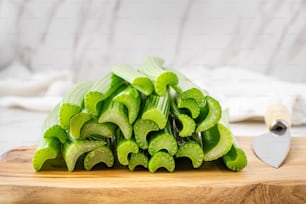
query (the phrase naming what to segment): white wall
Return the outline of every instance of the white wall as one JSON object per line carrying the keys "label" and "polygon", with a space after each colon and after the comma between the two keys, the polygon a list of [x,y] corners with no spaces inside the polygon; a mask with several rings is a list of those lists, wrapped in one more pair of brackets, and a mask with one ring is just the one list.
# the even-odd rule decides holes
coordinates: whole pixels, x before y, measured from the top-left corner
{"label": "white wall", "polygon": [[201,65],[212,68],[216,68],[229,65],[246,69],[250,69],[292,81],[306,82],[306,1],[300,0],[156,0],[94,0],[90,1],[82,0],[0,0],[0,69],[6,73],[15,66],[21,65],[31,72],[38,72],[54,69],[59,70],[66,69],[74,71],[76,80],[91,79],[95,80],[110,69],[112,65],[119,63],[128,63],[136,67],[146,55],[157,55],[163,58],[173,67],[191,67]]}

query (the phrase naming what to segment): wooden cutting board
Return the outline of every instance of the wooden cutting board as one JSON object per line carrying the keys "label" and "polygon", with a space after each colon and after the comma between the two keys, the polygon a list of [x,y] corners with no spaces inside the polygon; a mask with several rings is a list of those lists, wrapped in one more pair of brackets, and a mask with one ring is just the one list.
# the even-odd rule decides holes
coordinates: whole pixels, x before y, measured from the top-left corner
{"label": "wooden cutting board", "polygon": [[161,171],[153,174],[145,170],[139,170],[131,172],[127,169],[108,169],[104,168],[88,172],[84,171],[67,172],[59,170],[36,172],[32,169],[31,161],[35,147],[26,147],[14,149],[3,155],[0,161],[0,203],[124,203],[185,203],[189,202],[196,203],[220,203],[224,202],[247,203],[306,203],[306,137],[296,137],[292,138],[291,150],[286,160],[279,169],[271,168],[256,158],[252,150],[253,137],[238,137],[238,142],[247,154],[249,162],[247,167],[242,172],[232,172],[225,169],[221,162],[207,162],[199,169],[191,169],[181,166],[172,173]]}

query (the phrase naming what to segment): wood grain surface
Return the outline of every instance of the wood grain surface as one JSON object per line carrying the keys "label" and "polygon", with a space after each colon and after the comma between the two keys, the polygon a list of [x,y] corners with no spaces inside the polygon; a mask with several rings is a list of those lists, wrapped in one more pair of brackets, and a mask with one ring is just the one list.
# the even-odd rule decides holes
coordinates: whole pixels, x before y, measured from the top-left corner
{"label": "wood grain surface", "polygon": [[247,167],[242,172],[232,172],[225,169],[221,162],[207,162],[199,169],[186,168],[190,163],[179,165],[173,174],[165,171],[159,171],[154,174],[142,169],[131,172],[126,168],[109,169],[102,167],[89,172],[80,170],[73,172],[69,172],[59,169],[49,171],[35,172],[32,168],[31,161],[35,147],[25,147],[11,150],[0,158],[0,203],[125,203],[223,203],[306,203],[306,137],[292,137],[291,149],[287,158],[279,169],[275,169],[266,165],[256,158],[252,150],[253,137],[238,137],[238,142],[247,154],[249,162]]}

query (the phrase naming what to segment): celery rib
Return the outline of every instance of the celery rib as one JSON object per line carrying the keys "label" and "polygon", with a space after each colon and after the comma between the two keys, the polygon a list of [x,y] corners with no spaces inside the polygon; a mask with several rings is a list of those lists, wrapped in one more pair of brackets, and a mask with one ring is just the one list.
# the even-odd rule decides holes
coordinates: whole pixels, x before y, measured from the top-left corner
{"label": "celery rib", "polygon": [[156,172],[158,169],[163,168],[167,169],[169,172],[173,172],[175,168],[175,163],[174,159],[169,153],[160,151],[160,152],[155,153],[150,159],[148,165],[148,170],[152,173]]}
{"label": "celery rib", "polygon": [[80,137],[84,139],[93,136],[98,136],[102,138],[104,137],[108,138],[112,138],[115,134],[116,125],[112,123],[99,123],[95,120],[91,120],[84,124],[85,125],[81,128]]}
{"label": "celery rib", "polygon": [[154,81],[154,88],[157,95],[163,96],[167,94],[167,90],[168,86],[173,85],[177,85],[178,83],[178,78],[175,73],[166,70],[162,67],[164,63],[164,62],[161,58],[155,57],[147,57],[138,69],[139,71],[140,72],[146,75],[151,79]]}
{"label": "celery rib", "polygon": [[223,161],[227,168],[233,171],[239,171],[246,167],[247,165],[247,157],[244,151],[239,147],[235,144],[233,144],[229,152],[224,155],[223,157]]}
{"label": "celery rib", "polygon": [[59,120],[61,127],[65,129],[65,130],[69,130],[70,124],[70,120],[73,116],[81,111],[83,107],[83,105],[84,99],[83,101],[84,96],[88,90],[89,90],[93,83],[91,82],[81,82],[73,87],[65,96],[63,99],[61,106],[60,104],[59,115]]}
{"label": "celery rib", "polygon": [[129,123],[132,124],[134,124],[133,123],[137,117],[140,109],[141,104],[141,100],[139,92],[134,88],[130,86],[129,86],[121,92],[112,99],[116,102],[118,102],[123,104],[127,107],[128,113]]}
{"label": "celery rib", "polygon": [[80,137],[80,135],[81,129],[85,123],[91,119],[91,114],[90,114],[85,111],[78,113],[73,116],[70,121],[70,135],[75,139],[81,138]]}
{"label": "celery rib", "polygon": [[95,116],[99,115],[101,109],[102,103],[102,101],[109,97],[114,92],[124,83],[124,80],[117,76],[111,73],[109,73],[93,84],[92,86],[85,96],[84,99],[85,108],[87,109],[89,113],[93,114]]}
{"label": "celery rib", "polygon": [[189,112],[191,117],[194,119],[198,117],[200,113],[200,108],[196,101],[193,99],[183,99],[179,97],[177,100],[178,108],[183,109],[187,109]]}
{"label": "celery rib", "polygon": [[148,96],[149,95],[153,92],[154,89],[152,81],[145,75],[137,71],[130,66],[125,64],[120,64],[122,65],[117,65],[112,68],[112,72],[123,79],[129,83],[135,88],[142,93]]}
{"label": "celery rib", "polygon": [[154,121],[159,127],[161,129],[162,129],[166,126],[170,109],[169,98],[168,94],[164,95],[166,96],[160,96],[150,95],[146,100],[145,105],[143,110],[142,119],[146,119]]}
{"label": "celery rib", "polygon": [[128,167],[130,171],[134,171],[134,169],[138,166],[144,166],[142,167],[147,168],[148,166],[148,158],[144,152],[140,152],[140,151],[137,153],[132,153],[129,161]]}
{"label": "celery rib", "polygon": [[117,144],[116,146],[117,156],[119,163],[125,166],[129,164],[129,155],[132,153],[137,153],[139,152],[139,148],[135,141],[132,139],[126,139],[123,137],[122,136],[120,132],[116,134]]}
{"label": "celery rib", "polygon": [[192,141],[187,141],[185,142],[179,146],[176,156],[177,157],[186,157],[190,159],[194,168],[198,168],[202,165],[204,158],[204,154],[201,146],[198,142]]}
{"label": "celery rib", "polygon": [[114,163],[114,157],[113,153],[108,145],[103,145],[105,146],[101,146],[93,150],[88,153],[87,154],[84,159],[84,166],[85,170],[89,171],[90,170],[97,164],[102,162],[108,167],[112,167]]}
{"label": "celery rib", "polygon": [[148,149],[148,144],[147,137],[150,132],[157,131],[159,130],[159,128],[157,124],[151,120],[140,119],[136,121],[134,125],[134,133],[136,142],[140,149]]}

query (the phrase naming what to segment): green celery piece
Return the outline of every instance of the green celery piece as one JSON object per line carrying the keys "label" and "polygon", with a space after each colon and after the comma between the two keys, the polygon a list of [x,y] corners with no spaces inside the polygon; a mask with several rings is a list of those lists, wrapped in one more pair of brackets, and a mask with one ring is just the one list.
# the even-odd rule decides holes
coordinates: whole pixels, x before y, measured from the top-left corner
{"label": "green celery piece", "polygon": [[159,127],[161,129],[162,129],[166,126],[168,119],[170,108],[170,103],[168,94],[164,95],[166,96],[162,96],[150,95],[146,100],[145,105],[143,109],[142,119],[146,119],[154,121]]}
{"label": "green celery piece", "polygon": [[43,134],[44,138],[50,138],[54,137],[58,139],[61,143],[65,143],[67,139],[67,134],[65,130],[60,126],[59,119],[59,105],[58,103],[48,115],[43,125]]}
{"label": "green celery piece", "polygon": [[138,71],[146,75],[153,81],[154,81],[154,88],[157,95],[162,96],[163,96],[167,94],[167,89],[169,85],[174,85],[178,84],[178,78],[174,72],[168,71],[163,68],[164,60],[160,58],[151,56],[144,59],[143,63],[141,65],[138,69]]}
{"label": "green celery piece", "polygon": [[33,157],[32,163],[33,167],[36,171],[40,171],[44,163],[48,160],[57,158],[59,154],[61,149],[61,145],[60,141],[56,138],[51,138],[42,138],[37,149],[36,150]]}
{"label": "green celery piece", "polygon": [[89,113],[93,114],[94,116],[98,116],[100,112],[102,104],[102,101],[109,97],[112,93],[113,94],[124,82],[125,81],[116,75],[111,73],[108,73],[108,74],[101,78],[100,80],[96,81],[85,96],[84,100],[85,106]]}
{"label": "green celery piece", "polygon": [[175,163],[174,159],[169,153],[161,151],[160,151],[156,153],[150,158],[148,165],[148,170],[153,173],[157,171],[158,169],[163,167],[166,168],[169,172],[173,172],[175,168]]}
{"label": "green celery piece", "polygon": [[206,131],[201,133],[202,137],[204,156],[204,161],[210,161],[215,160],[221,157],[227,153],[230,150],[233,143],[233,137],[231,132],[227,127],[220,123],[218,123],[213,127]]}
{"label": "green celery piece", "polygon": [[69,130],[70,123],[70,119],[76,114],[80,112],[81,112],[83,105],[84,99],[83,101],[84,96],[88,90],[89,90],[93,83],[91,82],[81,82],[76,85],[67,93],[66,94],[60,106],[59,113],[59,120],[61,127],[65,129],[65,130]]}
{"label": "green celery piece", "polygon": [[115,129],[117,128],[115,124],[111,123],[99,123],[95,120],[93,119],[85,123],[81,129],[80,136],[80,138],[87,138],[91,136],[98,136],[102,137],[111,138],[115,135]]}
{"label": "green celery piece", "polygon": [[123,134],[126,139],[130,139],[132,135],[132,128],[131,124],[129,124],[127,113],[125,106],[121,103],[113,101],[112,97],[109,97],[109,98],[105,100],[104,105],[103,103],[101,114],[98,120],[99,123],[111,122],[117,125],[123,133]]}
{"label": "green celery piece", "polygon": [[181,73],[177,71],[171,70],[172,71],[176,74],[179,80],[179,82],[177,85],[173,85],[173,87],[183,100],[187,99],[191,99],[195,100],[200,107],[203,107],[205,104],[205,99],[206,93],[199,87],[191,81],[184,75]]}
{"label": "green celery piece", "polygon": [[121,92],[112,99],[116,102],[118,102],[124,104],[127,108],[128,112],[128,116],[129,122],[130,124],[134,124],[133,123],[137,117],[140,109],[141,104],[141,100],[139,92],[134,88],[131,86],[129,86]]}
{"label": "green celery piece", "polygon": [[139,152],[139,148],[134,139],[125,139],[122,135],[120,131],[118,131],[118,133],[116,135],[116,143],[117,141],[116,148],[117,156],[119,163],[125,166],[129,164],[129,154],[133,153],[137,153]]}
{"label": "green celery piece", "polygon": [[112,68],[112,72],[116,75],[120,77],[129,83],[135,88],[141,92],[142,93],[148,96],[149,95],[154,91],[154,87],[152,81],[145,75],[137,71],[130,66],[126,64],[120,64],[122,65],[117,65]]}
{"label": "green celery piece", "polygon": [[171,112],[174,116],[180,123],[181,124],[177,125],[179,129],[179,136],[182,137],[186,137],[190,136],[195,132],[196,124],[194,120],[177,107],[177,104],[176,104],[174,99],[172,97],[170,101]]}
{"label": "green celery piece", "polygon": [[143,152],[139,151],[138,153],[132,153],[129,161],[128,167],[130,171],[132,171],[138,166],[144,166],[142,167],[147,168],[148,166],[148,159],[147,155]]}
{"label": "green celery piece", "polygon": [[[218,101],[214,99],[214,98],[210,96],[206,96],[206,101],[207,103],[205,107],[203,107],[201,111],[206,113],[201,113],[201,116],[198,118],[201,118],[199,123],[198,124],[196,130],[196,132],[202,132],[207,130],[216,125],[221,118],[222,114],[222,109]],[[204,114],[204,120],[203,118],[202,114],[203,116]]]}
{"label": "green celery piece", "polygon": [[180,97],[178,97],[177,100],[178,108],[182,109],[186,109],[188,110],[190,114],[193,119],[197,118],[200,114],[200,108],[198,104],[195,100],[190,98],[191,99],[183,99]]}
{"label": "green celery piece", "polygon": [[105,146],[101,146],[93,150],[88,153],[87,154],[84,159],[84,168],[88,171],[92,169],[95,165],[102,162],[108,167],[112,167],[114,164],[114,156],[112,151],[111,150],[109,145],[103,145]]}
{"label": "green celery piece", "polygon": [[76,114],[71,118],[70,123],[70,135],[75,139],[76,139],[80,138],[80,134],[81,130],[85,123],[89,121],[91,118],[91,114],[85,111],[83,111],[81,112]]}
{"label": "green celery piece", "polygon": [[171,131],[171,127],[169,123],[167,123],[167,125],[165,129],[160,131],[156,133],[153,133],[149,143],[148,151],[150,155],[154,155],[156,153],[161,150],[165,150],[172,156],[174,156],[176,153],[178,148],[177,145],[176,140]]}
{"label": "green celery piece", "polygon": [[67,143],[63,144],[62,151],[63,157],[66,163],[68,170],[69,171],[73,171],[75,167],[77,161],[79,157],[85,153],[89,152],[93,150],[106,144],[106,141],[98,140],[100,141],[88,140],[76,140],[72,142],[65,142]]}
{"label": "green celery piece", "polygon": [[159,130],[159,128],[157,124],[151,120],[142,119],[138,119],[134,124],[134,133],[136,142],[140,149],[148,149],[148,144],[147,137],[150,132]]}
{"label": "green celery piece", "polygon": [[202,165],[204,158],[204,154],[203,150],[201,146],[198,142],[192,141],[187,141],[180,145],[176,154],[176,157],[186,157],[190,159],[194,168],[198,168]]}

